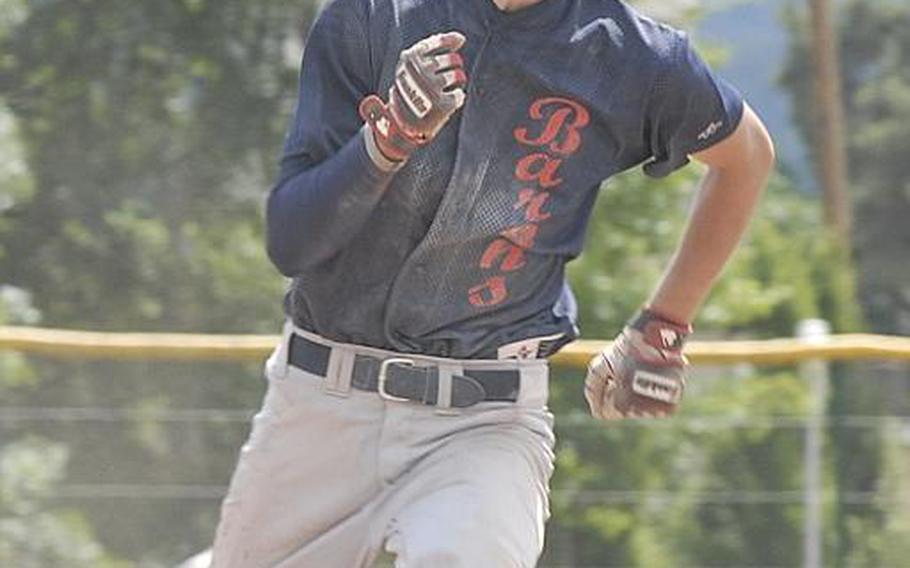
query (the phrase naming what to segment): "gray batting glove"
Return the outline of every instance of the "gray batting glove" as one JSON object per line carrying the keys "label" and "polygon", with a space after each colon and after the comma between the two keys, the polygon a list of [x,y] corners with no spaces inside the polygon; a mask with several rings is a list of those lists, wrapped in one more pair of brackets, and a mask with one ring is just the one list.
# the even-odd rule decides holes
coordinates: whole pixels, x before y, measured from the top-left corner
{"label": "gray batting glove", "polygon": [[[417,148],[430,142],[458,109],[464,104],[467,79],[462,58],[458,51],[465,42],[465,37],[457,32],[448,32],[423,39],[401,53],[396,69],[395,80],[389,91],[387,103],[374,93],[361,100],[359,112],[369,128],[372,139],[367,141],[367,149],[378,164],[383,165],[384,160],[399,163],[407,159]],[[373,154],[378,150],[381,156]]]}
{"label": "gray batting glove", "polygon": [[682,399],[686,384],[687,359],[681,354],[685,338],[693,332],[691,325],[672,322],[646,309],[633,318],[609,348],[595,356],[589,364],[585,385],[585,396],[593,417],[604,420],[616,420],[628,418],[664,418],[675,413]]}

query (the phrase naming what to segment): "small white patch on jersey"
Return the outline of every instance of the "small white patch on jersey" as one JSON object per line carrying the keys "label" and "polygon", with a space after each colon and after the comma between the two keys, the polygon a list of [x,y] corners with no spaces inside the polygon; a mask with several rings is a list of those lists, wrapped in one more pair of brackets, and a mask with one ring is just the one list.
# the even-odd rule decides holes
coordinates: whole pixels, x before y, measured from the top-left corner
{"label": "small white patch on jersey", "polygon": [[623,47],[625,38],[625,34],[620,26],[612,19],[603,19],[587,25],[582,28],[575,31],[569,40],[574,44],[585,41],[591,41],[587,47],[587,52],[591,55],[598,54],[610,46],[606,43],[599,40],[598,34],[602,34],[605,29],[610,43],[617,47]]}
{"label": "small white patch on jersey", "polygon": [[565,334],[560,333],[555,335],[531,338],[498,347],[497,358],[501,360],[508,359],[515,359],[522,360],[538,358],[540,345],[546,341],[551,341],[561,337]]}
{"label": "small white patch on jersey", "polygon": [[697,139],[703,141],[707,140],[713,136],[723,127],[724,123],[723,121],[718,121],[712,123],[703,131],[698,135]]}

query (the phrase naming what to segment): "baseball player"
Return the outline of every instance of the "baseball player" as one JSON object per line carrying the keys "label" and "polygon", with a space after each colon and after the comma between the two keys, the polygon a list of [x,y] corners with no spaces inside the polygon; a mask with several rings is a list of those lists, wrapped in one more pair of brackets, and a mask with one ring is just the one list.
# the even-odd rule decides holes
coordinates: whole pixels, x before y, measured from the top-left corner
{"label": "baseball player", "polygon": [[682,33],[648,19],[619,0],[333,0],[324,9],[310,32],[303,59],[298,105],[288,133],[279,178],[268,201],[268,253],[279,271],[293,279],[285,303],[288,319],[281,342],[266,364],[268,389],[224,501],[213,553],[215,568],[368,567],[385,547],[404,568],[533,567],[542,551],[554,441],[547,401],[547,357],[578,336],[575,302],[565,280],[565,264],[581,252],[588,219],[602,180],[640,164],[650,176],[666,176],[693,158],[708,166],[681,243],[651,298],[608,349],[590,363],[583,392],[596,418],[665,417],[675,412],[685,389],[683,345],[698,307],[742,235],[772,167],[773,149],[765,128],[736,91],[711,72]]}

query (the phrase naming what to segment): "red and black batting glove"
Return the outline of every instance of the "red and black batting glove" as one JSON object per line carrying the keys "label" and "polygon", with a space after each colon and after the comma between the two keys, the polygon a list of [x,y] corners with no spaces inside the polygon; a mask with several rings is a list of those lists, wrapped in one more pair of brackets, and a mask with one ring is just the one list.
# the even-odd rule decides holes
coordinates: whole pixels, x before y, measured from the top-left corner
{"label": "red and black batting glove", "polygon": [[367,141],[367,148],[376,162],[377,156],[371,154],[373,150],[378,150],[386,160],[393,162],[403,162],[419,147],[430,142],[451,117],[464,104],[467,80],[463,60],[458,51],[465,42],[465,37],[456,31],[431,36],[420,41],[401,53],[396,69],[395,80],[389,91],[387,103],[373,93],[361,101],[359,111],[372,133],[373,139]]}
{"label": "red and black batting glove", "polygon": [[610,347],[592,359],[589,364],[585,385],[585,396],[593,417],[604,420],[618,420],[628,418],[663,418],[674,414],[681,402],[686,385],[686,372],[689,364],[682,351],[685,340],[692,332],[692,326],[671,321],[648,309],[644,309],[629,322]]}

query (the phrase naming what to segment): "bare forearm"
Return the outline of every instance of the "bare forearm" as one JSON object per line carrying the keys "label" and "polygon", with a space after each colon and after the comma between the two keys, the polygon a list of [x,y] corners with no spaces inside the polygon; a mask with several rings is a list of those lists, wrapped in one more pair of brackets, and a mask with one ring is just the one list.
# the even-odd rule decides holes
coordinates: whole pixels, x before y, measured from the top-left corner
{"label": "bare forearm", "polygon": [[767,178],[767,170],[740,172],[717,170],[710,170],[705,177],[698,193],[681,243],[649,303],[654,310],[675,321],[691,322],[715,281],[736,248],[747,228]]}

